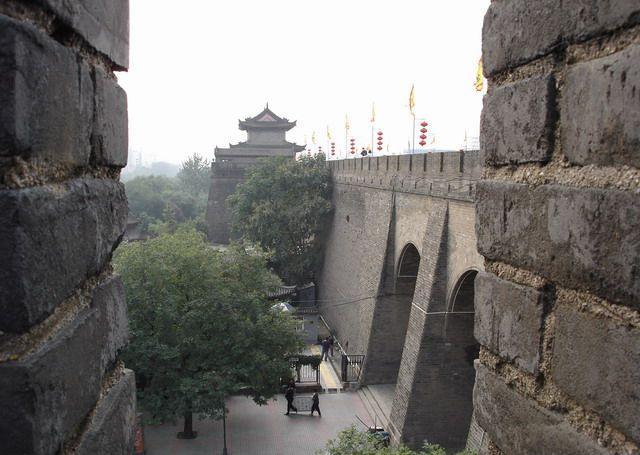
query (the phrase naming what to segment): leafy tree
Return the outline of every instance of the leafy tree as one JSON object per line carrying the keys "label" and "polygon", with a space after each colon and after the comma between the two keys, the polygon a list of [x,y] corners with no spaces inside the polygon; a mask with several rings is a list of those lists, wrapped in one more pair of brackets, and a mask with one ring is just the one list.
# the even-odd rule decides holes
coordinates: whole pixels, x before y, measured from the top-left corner
{"label": "leafy tree", "polygon": [[195,153],[182,163],[181,168],[177,175],[181,187],[189,194],[197,198],[208,195],[210,184],[210,161]]}
{"label": "leafy tree", "polygon": [[331,197],[330,174],[325,165],[324,155],[313,158],[307,158],[297,161],[282,157],[265,159],[249,171],[245,182],[238,186],[235,193],[228,200],[232,214],[232,231],[250,241],[256,243],[271,254],[270,259],[275,271],[288,283],[301,284],[314,279],[314,275],[320,263],[322,249],[320,243],[321,235],[331,209]]}
{"label": "leafy tree", "polygon": [[156,238],[123,246],[119,249],[114,262],[124,281],[129,311],[131,341],[123,355],[124,360],[136,371],[139,383],[138,400],[154,421],[171,420],[182,414],[186,420],[182,437],[195,437],[192,428],[192,412],[217,419],[222,413],[225,398],[232,394],[241,393],[253,397],[256,403],[263,404],[278,391],[280,378],[290,374],[287,356],[300,351],[301,342],[295,332],[295,325],[289,316],[271,310],[265,292],[280,282],[266,267],[264,257],[234,244],[224,252],[211,249],[202,234],[187,226],[181,226],[172,234],[162,234]]}
{"label": "leafy tree", "polygon": [[130,211],[137,216],[146,216],[155,219],[161,219],[166,206],[168,195],[174,191],[174,184],[172,178],[161,176],[144,176],[134,178],[125,184]]}
{"label": "leafy tree", "polygon": [[[318,455],[420,455],[446,455],[445,449],[437,444],[433,444],[425,443],[420,451],[414,451],[403,445],[387,447],[380,437],[368,432],[357,430],[354,425],[341,431],[336,438],[327,442],[326,449],[317,452]],[[472,451],[467,450],[457,453],[457,455],[477,455]]]}
{"label": "leafy tree", "polygon": [[146,232],[154,232],[153,225],[167,223],[176,224],[183,223],[189,220],[203,219],[206,206],[206,196],[195,197],[182,189],[180,181],[176,179],[162,176],[145,176],[134,178],[125,184],[130,210],[140,221],[142,230]]}

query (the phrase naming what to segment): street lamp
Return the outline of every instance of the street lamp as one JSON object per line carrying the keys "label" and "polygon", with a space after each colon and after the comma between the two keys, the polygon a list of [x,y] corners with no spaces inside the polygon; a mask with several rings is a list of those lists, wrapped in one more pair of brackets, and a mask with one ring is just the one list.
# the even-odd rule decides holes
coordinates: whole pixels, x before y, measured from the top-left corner
{"label": "street lamp", "polygon": [[226,403],[223,407],[223,448],[222,455],[228,455],[227,445],[226,440]]}

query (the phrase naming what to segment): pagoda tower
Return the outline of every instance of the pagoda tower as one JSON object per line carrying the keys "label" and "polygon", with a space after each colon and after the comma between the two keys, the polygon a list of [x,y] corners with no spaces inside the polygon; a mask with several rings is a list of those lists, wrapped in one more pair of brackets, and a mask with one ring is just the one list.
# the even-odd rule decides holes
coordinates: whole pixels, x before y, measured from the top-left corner
{"label": "pagoda tower", "polygon": [[306,147],[286,141],[286,132],[296,126],[296,122],[280,117],[271,111],[267,105],[264,110],[254,117],[239,120],[239,129],[247,132],[247,140],[236,144],[229,144],[228,148],[215,147],[215,157],[212,166],[211,183],[206,214],[208,235],[210,241],[217,244],[228,244],[230,239],[230,213],[225,201],[227,197],[234,193],[237,185],[245,180],[245,172],[261,158],[283,156],[295,159],[296,153],[303,151]]}

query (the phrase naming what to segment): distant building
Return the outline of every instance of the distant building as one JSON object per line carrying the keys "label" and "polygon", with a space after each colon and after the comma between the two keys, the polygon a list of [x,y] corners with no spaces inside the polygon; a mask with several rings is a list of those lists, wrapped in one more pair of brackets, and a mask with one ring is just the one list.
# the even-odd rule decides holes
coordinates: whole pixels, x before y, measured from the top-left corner
{"label": "distant building", "polygon": [[280,117],[271,111],[267,105],[264,110],[254,117],[239,121],[239,129],[247,132],[247,141],[236,144],[230,144],[228,148],[215,148],[215,160],[212,164],[212,177],[207,210],[207,227],[209,240],[218,244],[228,244],[230,239],[230,214],[225,201],[229,195],[233,194],[237,185],[244,180],[246,170],[255,164],[259,158],[282,156],[294,159],[297,153],[302,151],[306,147],[286,141],[286,132],[296,126],[296,122]]}

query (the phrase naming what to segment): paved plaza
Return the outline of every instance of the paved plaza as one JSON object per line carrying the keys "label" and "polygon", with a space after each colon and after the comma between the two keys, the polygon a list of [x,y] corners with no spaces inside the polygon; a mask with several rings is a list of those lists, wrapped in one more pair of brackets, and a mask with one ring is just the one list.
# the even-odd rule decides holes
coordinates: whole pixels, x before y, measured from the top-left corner
{"label": "paved plaza", "polygon": [[[339,431],[353,424],[362,429],[365,427],[357,420],[356,415],[366,422],[371,420],[358,394],[352,391],[334,394],[320,394],[321,419],[317,416],[311,417],[308,412],[285,416],[286,402],[282,394],[265,406],[258,406],[251,399],[243,397],[234,397],[227,402],[229,413],[227,419],[227,444],[230,455],[300,455],[315,454],[317,450],[323,448],[328,440],[335,437]],[[145,426],[146,451],[148,455],[181,455],[222,454],[222,421],[198,421],[194,418],[194,430],[198,431],[198,437],[194,440],[176,440],[176,433],[182,429],[182,421],[175,425]]]}

